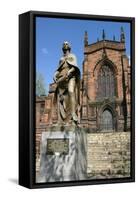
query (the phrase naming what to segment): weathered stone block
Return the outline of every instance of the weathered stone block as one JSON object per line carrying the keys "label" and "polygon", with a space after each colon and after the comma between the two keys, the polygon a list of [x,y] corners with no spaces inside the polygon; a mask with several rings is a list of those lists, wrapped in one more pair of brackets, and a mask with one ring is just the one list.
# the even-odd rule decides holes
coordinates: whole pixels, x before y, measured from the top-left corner
{"label": "weathered stone block", "polygon": [[88,143],[87,150],[87,173],[89,174],[89,178],[95,179],[108,177],[108,178],[121,177],[129,177],[130,175],[130,132],[115,132],[111,133],[92,133],[87,135],[87,145]]}

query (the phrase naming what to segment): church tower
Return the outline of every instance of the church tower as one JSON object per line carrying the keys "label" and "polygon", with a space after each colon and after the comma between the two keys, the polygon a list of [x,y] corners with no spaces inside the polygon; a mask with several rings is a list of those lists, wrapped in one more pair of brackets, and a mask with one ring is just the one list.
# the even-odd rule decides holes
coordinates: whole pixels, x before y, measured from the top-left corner
{"label": "church tower", "polygon": [[81,106],[81,120],[80,122],[82,126],[87,128],[89,132],[101,132],[128,131],[130,128],[130,116],[131,112],[130,107],[131,100],[130,95],[131,86],[130,81],[131,71],[130,67],[129,60],[126,54],[125,41],[125,34],[122,26],[121,28],[120,35],[120,41],[116,41],[114,35],[112,40],[106,39],[106,35],[103,29],[102,36],[102,40],[97,39],[97,42],[90,44],[88,42],[88,35],[85,31],[84,42],[84,57],[83,66],[82,83]]}

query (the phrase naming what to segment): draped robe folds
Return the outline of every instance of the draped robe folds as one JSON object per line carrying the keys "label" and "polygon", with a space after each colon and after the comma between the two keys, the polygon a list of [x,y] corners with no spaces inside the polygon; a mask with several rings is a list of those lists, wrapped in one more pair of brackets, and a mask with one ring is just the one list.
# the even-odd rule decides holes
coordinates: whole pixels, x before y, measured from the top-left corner
{"label": "draped robe folds", "polygon": [[[78,111],[80,104],[79,89],[80,91],[80,71],[77,65],[76,55],[70,53],[66,56],[61,57],[56,73],[57,73],[56,79],[57,86],[55,94],[55,98],[54,98],[57,104],[58,108],[58,120],[61,122],[69,122],[72,118],[73,107],[74,105],[76,115],[78,115]],[[74,95],[73,98],[74,99],[73,106],[71,99],[73,94]],[[68,76],[67,77],[68,72],[72,72],[68,74],[70,75]]]}

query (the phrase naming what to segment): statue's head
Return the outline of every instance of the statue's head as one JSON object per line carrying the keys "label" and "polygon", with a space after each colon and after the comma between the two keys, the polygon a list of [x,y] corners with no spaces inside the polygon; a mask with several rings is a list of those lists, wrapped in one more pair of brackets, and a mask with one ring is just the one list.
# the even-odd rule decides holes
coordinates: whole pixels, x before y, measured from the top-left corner
{"label": "statue's head", "polygon": [[70,46],[69,42],[65,41],[64,40],[62,48],[63,52],[66,52],[68,49],[70,53],[71,49],[71,44]]}

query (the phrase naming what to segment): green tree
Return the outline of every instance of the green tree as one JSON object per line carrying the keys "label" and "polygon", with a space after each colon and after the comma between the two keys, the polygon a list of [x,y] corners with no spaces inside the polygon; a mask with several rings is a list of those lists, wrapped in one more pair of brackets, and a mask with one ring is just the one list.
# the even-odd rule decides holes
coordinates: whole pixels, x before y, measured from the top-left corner
{"label": "green tree", "polygon": [[37,72],[36,75],[36,95],[38,96],[40,96],[45,95],[43,96],[47,95],[47,92],[45,83],[43,75],[41,73]]}

